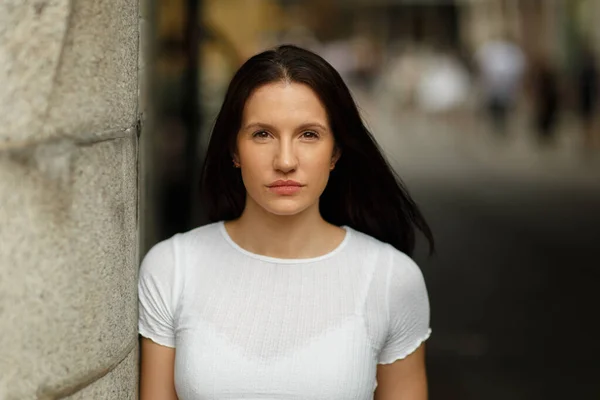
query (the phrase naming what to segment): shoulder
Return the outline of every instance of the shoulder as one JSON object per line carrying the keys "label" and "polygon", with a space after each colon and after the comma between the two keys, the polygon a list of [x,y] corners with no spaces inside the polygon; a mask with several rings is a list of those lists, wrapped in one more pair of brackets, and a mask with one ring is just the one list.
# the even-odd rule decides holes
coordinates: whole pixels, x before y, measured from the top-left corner
{"label": "shoulder", "polygon": [[172,237],[171,239],[178,252],[207,247],[212,247],[216,242],[223,243],[223,237],[221,232],[223,224],[222,222],[217,222],[195,228],[186,232],[180,233]]}
{"label": "shoulder", "polygon": [[352,251],[359,257],[377,261],[374,266],[376,270],[373,272],[381,278],[373,280],[373,284],[381,285],[401,291],[413,288],[421,291],[424,287],[424,278],[421,270],[417,263],[408,255],[389,244],[381,241],[369,235],[352,229]]}
{"label": "shoulder", "polygon": [[388,244],[377,240],[367,235],[359,234],[360,240],[371,252],[370,254],[378,253],[374,263],[374,269],[365,305],[367,326],[373,345],[378,351],[378,363],[389,364],[412,353],[422,341],[429,336],[429,300],[422,273],[418,265],[410,256]]}
{"label": "shoulder", "polygon": [[375,254],[379,255],[379,259],[382,265],[389,267],[393,266],[401,270],[420,271],[420,269],[410,256],[388,244],[377,239],[367,234],[361,232],[354,229],[350,228],[350,232],[352,236],[352,249],[366,256],[371,257]]}
{"label": "shoulder", "polygon": [[221,236],[220,229],[221,223],[212,223],[189,231],[177,234],[154,245],[143,258],[140,269],[140,276],[149,273],[162,275],[172,273],[182,261],[184,262],[188,255],[196,255],[199,253],[206,253],[206,249],[214,248],[215,244]]}
{"label": "shoulder", "polygon": [[351,243],[350,248],[354,251],[358,253],[362,254],[366,256],[371,256],[375,253],[380,254],[386,254],[389,252],[389,248],[394,248],[388,244],[381,241],[367,234],[350,227],[348,227],[347,230],[350,236],[349,240]]}

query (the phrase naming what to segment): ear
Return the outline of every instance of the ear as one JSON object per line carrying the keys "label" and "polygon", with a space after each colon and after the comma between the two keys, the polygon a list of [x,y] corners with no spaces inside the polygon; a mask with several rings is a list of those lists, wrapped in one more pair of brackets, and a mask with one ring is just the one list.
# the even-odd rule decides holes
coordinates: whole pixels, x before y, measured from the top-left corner
{"label": "ear", "polygon": [[336,146],[333,152],[331,160],[330,170],[332,170],[334,169],[336,164],[341,156],[341,150]]}
{"label": "ear", "polygon": [[237,150],[232,150],[230,153],[230,158],[231,156],[232,163],[235,168],[239,168],[240,166],[240,159]]}
{"label": "ear", "polygon": [[238,162],[239,162],[240,159],[238,150],[237,146],[237,142],[233,143],[230,143],[229,150],[230,156],[233,161]]}

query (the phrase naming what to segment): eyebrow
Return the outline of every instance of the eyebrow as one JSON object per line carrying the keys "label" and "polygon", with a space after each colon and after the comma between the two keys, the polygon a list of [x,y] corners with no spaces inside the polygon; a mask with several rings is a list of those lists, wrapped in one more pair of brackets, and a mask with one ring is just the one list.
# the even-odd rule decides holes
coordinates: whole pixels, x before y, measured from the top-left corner
{"label": "eyebrow", "polygon": [[[275,127],[269,124],[265,123],[255,122],[257,123],[251,123],[246,125],[243,129],[246,130],[259,128],[260,129],[277,130]],[[314,128],[320,129],[327,132],[328,128],[327,127],[317,122],[308,122],[310,123],[305,123],[299,126],[298,130],[310,129],[311,128],[316,129]]]}

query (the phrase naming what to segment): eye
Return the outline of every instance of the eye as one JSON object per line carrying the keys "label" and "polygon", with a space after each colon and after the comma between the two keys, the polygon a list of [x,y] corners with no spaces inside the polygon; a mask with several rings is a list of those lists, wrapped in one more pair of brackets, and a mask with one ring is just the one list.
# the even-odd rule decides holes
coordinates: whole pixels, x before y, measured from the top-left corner
{"label": "eye", "polygon": [[254,138],[261,139],[266,139],[269,137],[269,133],[267,131],[261,130],[262,131],[258,131],[254,133],[253,133],[252,137]]}
{"label": "eye", "polygon": [[311,139],[311,140],[318,139],[319,137],[318,133],[317,133],[313,131],[307,131],[302,133],[302,138]]}

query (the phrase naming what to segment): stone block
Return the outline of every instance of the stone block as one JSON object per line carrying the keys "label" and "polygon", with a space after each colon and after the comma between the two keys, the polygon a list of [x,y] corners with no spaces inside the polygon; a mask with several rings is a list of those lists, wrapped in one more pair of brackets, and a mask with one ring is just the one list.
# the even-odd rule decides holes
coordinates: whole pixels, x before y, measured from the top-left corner
{"label": "stone block", "polygon": [[64,399],[67,400],[85,400],[100,399],[123,400],[138,400],[138,348],[136,347],[117,367],[102,378],[73,395]]}
{"label": "stone block", "polygon": [[0,79],[3,87],[0,93],[0,108],[4,117],[0,129],[0,142],[31,141],[53,137],[84,136],[92,132],[92,136],[119,129],[123,130],[135,124],[137,97],[138,25],[138,0],[7,0],[0,2]]}
{"label": "stone block", "polygon": [[137,268],[137,137],[131,136],[83,146],[68,140],[57,141],[23,149],[0,152],[0,278],[0,398],[10,400],[38,399],[38,391],[44,388],[59,388],[81,376],[86,376],[112,363],[123,354],[137,336],[137,303],[136,290]]}
{"label": "stone block", "polygon": [[3,115],[0,127],[0,142],[39,135],[49,106],[49,99],[67,33],[71,9],[69,0],[57,0],[50,2],[41,2],[30,0],[8,0],[0,2],[0,81],[2,85],[0,92],[0,109]]}
{"label": "stone block", "polygon": [[148,102],[149,98],[148,94],[149,78],[148,74],[149,70],[148,66],[151,49],[150,48],[151,44],[150,41],[151,29],[146,19],[139,19],[140,47],[138,65],[138,111],[139,117],[143,119],[143,115],[148,112]]}

